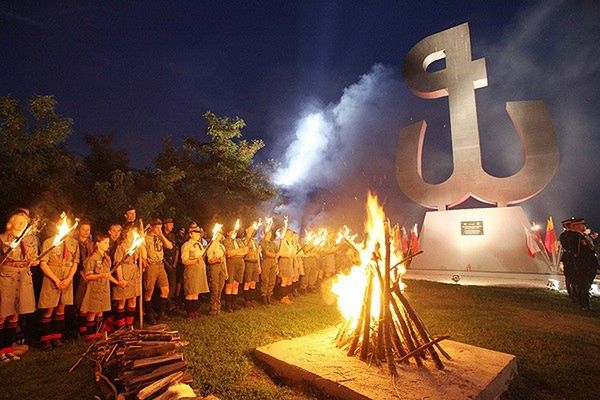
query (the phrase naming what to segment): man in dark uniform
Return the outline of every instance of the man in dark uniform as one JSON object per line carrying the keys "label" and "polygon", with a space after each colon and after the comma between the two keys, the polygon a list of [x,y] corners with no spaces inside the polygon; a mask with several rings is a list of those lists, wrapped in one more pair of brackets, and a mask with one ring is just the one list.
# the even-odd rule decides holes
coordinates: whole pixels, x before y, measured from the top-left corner
{"label": "man in dark uniform", "polygon": [[565,279],[565,284],[569,297],[573,302],[577,302],[573,285],[574,262],[572,253],[566,249],[573,237],[573,233],[570,228],[572,220],[572,218],[561,221],[564,231],[560,234],[559,239],[561,245],[564,251],[561,256],[561,260],[563,264],[563,272]]}
{"label": "man in dark uniform", "polygon": [[174,230],[174,222],[172,218],[166,218],[163,222],[162,228],[164,237],[166,237],[173,245],[172,249],[164,248],[164,264],[169,283],[169,303],[168,308],[169,312],[175,312],[177,303],[176,294],[176,271],[180,253],[180,248],[177,242],[177,236]]}
{"label": "man in dark uniform", "polygon": [[575,295],[581,309],[587,311],[591,309],[589,292],[593,281],[595,277],[598,266],[593,244],[584,233],[586,229],[585,219],[580,218],[571,218],[570,232],[565,243],[565,251],[570,253],[573,258]]}

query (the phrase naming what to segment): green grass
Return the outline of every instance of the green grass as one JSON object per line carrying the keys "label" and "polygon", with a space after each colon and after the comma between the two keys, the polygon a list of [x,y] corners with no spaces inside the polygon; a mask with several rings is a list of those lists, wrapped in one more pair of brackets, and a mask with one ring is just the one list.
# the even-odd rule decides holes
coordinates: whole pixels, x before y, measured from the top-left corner
{"label": "green grass", "polygon": [[[517,355],[519,373],[505,395],[505,399],[585,399],[598,398],[597,393],[600,389],[600,320],[600,301],[594,300],[595,310],[590,313],[581,312],[563,295],[539,289],[489,288],[439,284],[419,281],[408,281],[407,295],[433,334],[451,334],[454,340]],[[185,354],[195,379],[195,385],[204,394],[212,393],[223,399],[306,399],[312,397],[275,383],[254,363],[252,353],[256,347],[282,339],[301,336],[337,323],[340,317],[334,306],[325,304],[319,294],[301,297],[293,306],[280,305],[213,317],[203,316],[192,322],[173,317],[171,324],[191,344],[185,348]],[[66,372],[87,346],[82,342],[72,342],[62,350],[46,353],[34,349],[24,356],[23,360],[0,366],[0,399],[90,399],[95,393],[91,364],[83,363],[73,375]]]}

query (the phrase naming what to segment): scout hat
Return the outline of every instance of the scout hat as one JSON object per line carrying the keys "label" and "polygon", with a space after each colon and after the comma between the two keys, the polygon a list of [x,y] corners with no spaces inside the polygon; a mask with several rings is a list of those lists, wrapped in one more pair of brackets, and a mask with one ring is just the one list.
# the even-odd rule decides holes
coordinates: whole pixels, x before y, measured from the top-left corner
{"label": "scout hat", "polygon": [[192,222],[188,227],[188,233],[196,232],[200,233],[201,232],[201,228],[196,224],[198,223]]}

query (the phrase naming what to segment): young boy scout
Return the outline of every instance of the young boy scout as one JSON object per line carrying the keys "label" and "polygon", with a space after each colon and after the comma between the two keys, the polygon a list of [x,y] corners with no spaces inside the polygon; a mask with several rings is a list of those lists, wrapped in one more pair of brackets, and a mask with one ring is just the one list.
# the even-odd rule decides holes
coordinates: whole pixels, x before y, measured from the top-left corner
{"label": "young boy scout", "polygon": [[[40,260],[40,265],[44,275],[38,304],[38,308],[42,310],[41,319],[41,333],[40,338],[43,349],[49,350],[53,347],[61,347],[65,328],[65,305],[73,305],[73,279],[78,267],[80,256],[79,242],[71,237],[67,237],[64,241]],[[49,249],[54,241],[54,237],[50,237],[43,242],[42,253]]]}
{"label": "young boy scout", "polygon": [[225,309],[230,312],[239,309],[236,298],[238,294],[239,284],[243,281],[245,266],[244,258],[248,252],[248,248],[244,244],[242,240],[234,237],[234,231],[231,231],[223,243],[226,249],[226,260],[228,275],[228,279],[225,286]]}
{"label": "young boy scout", "polygon": [[245,304],[248,307],[252,307],[255,305],[256,291],[256,283],[259,279],[259,276],[261,272],[260,255],[260,248],[258,243],[254,236],[256,232],[253,226],[249,226],[245,231],[245,235],[244,244],[247,248],[247,253],[244,257],[245,264],[243,289]]}
{"label": "young boy scout", "polygon": [[191,223],[188,229],[190,239],[184,243],[181,249],[181,259],[184,266],[184,290],[185,300],[186,318],[191,319],[197,317],[198,301],[199,294],[209,292],[206,271],[206,265],[204,261],[205,249],[201,242],[200,227],[195,223]]}
{"label": "young boy scout", "polygon": [[[163,248],[172,249],[174,245],[164,235],[162,229],[162,221],[156,218],[151,221],[151,229],[145,238],[145,243],[147,258],[144,263],[145,264],[144,281],[145,286],[144,297],[144,309],[148,317],[149,324],[156,324],[157,319],[163,318],[167,306],[169,291],[169,281],[164,266],[164,252]],[[160,299],[158,313],[156,317],[153,311],[151,301],[154,289],[157,282],[160,290]]]}
{"label": "young boy scout", "polygon": [[35,312],[35,302],[32,278],[29,266],[37,265],[38,246],[36,238],[31,235],[25,235],[17,245],[16,240],[26,228],[29,222],[29,212],[25,209],[18,209],[12,213],[6,225],[6,231],[0,235],[0,243],[1,247],[0,258],[5,260],[0,267],[0,348],[11,346],[15,339],[19,315]]}
{"label": "young boy scout", "polygon": [[260,287],[263,304],[271,304],[272,300],[273,290],[275,285],[278,267],[277,262],[277,256],[278,248],[277,244],[272,241],[272,231],[266,231],[261,242],[261,247],[263,251],[263,256],[261,266],[262,271],[260,275]]}
{"label": "young boy scout", "polygon": [[206,253],[208,264],[208,277],[210,288],[210,305],[209,314],[214,315],[219,314],[221,310],[221,296],[225,283],[228,278],[228,273],[226,263],[226,248],[221,242],[223,239],[223,234],[219,232],[214,239],[208,246]]}

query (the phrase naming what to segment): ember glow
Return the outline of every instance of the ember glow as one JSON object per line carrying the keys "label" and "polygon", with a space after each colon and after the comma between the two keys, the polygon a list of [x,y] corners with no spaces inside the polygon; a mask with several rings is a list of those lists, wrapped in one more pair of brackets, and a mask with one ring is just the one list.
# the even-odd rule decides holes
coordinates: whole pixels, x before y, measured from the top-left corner
{"label": "ember glow", "polygon": [[[379,313],[381,292],[377,277],[377,273],[383,274],[383,261],[385,257],[385,232],[384,228],[385,214],[375,195],[369,192],[367,202],[367,219],[365,223],[365,230],[366,238],[364,242],[356,245],[360,253],[360,265],[353,266],[348,275],[338,274],[332,286],[332,291],[337,297],[338,308],[345,319],[351,319],[351,326],[355,326],[360,312],[365,291],[367,285],[368,273],[375,273],[371,307],[371,320],[377,320]],[[402,260],[402,255],[392,250],[391,259],[392,266]],[[338,235],[340,242],[349,234],[350,230],[346,228]],[[399,273],[404,273],[403,265],[398,267]]]}

